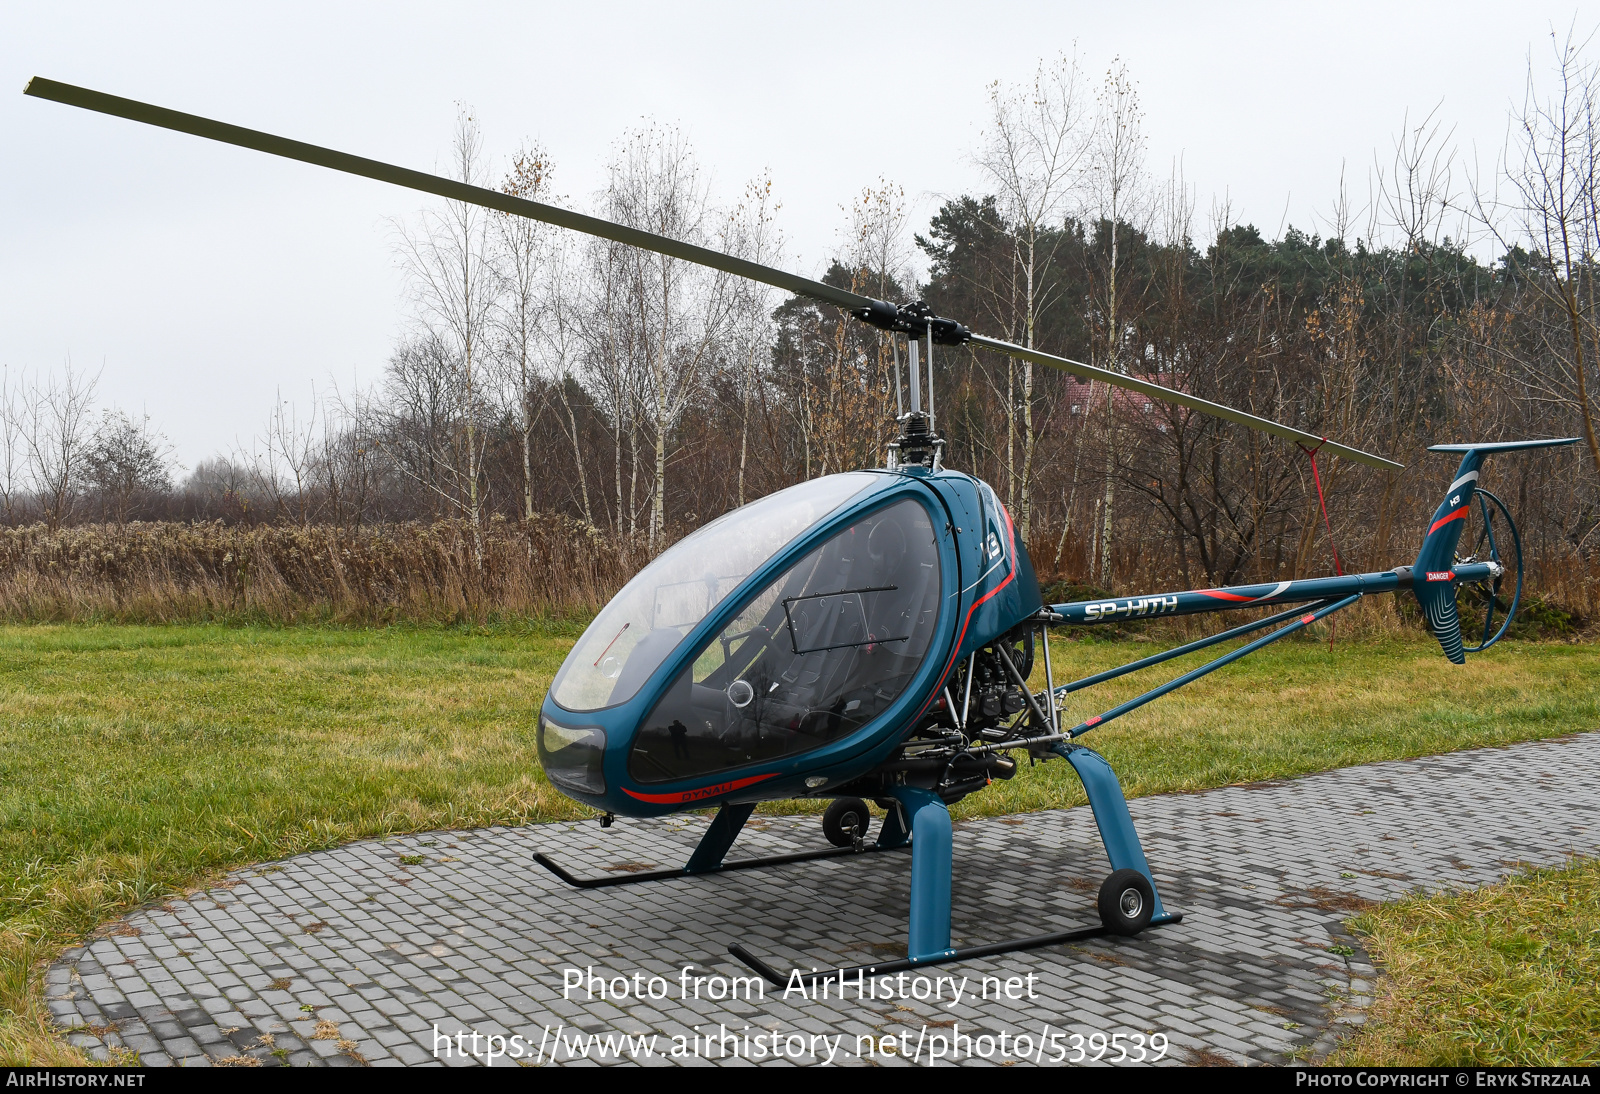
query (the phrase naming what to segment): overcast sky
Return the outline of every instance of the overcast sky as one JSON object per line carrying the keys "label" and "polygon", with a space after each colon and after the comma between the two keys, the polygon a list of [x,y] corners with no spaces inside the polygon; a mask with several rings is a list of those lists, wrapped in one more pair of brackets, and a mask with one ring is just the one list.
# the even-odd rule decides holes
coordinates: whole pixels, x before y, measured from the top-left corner
{"label": "overcast sky", "polygon": [[527,137],[541,141],[556,158],[556,189],[585,206],[620,133],[648,116],[682,126],[724,200],[770,169],[792,268],[814,276],[837,238],[844,203],[881,176],[904,186],[921,228],[940,198],[978,186],[969,158],[985,121],[986,84],[1027,79],[1041,57],[1075,49],[1093,77],[1120,55],[1139,85],[1151,168],[1164,173],[1179,156],[1203,218],[1220,201],[1273,237],[1285,223],[1315,230],[1325,224],[1344,169],[1359,204],[1375,151],[1386,154],[1408,111],[1414,120],[1437,106],[1466,154],[1489,162],[1503,143],[1508,107],[1521,98],[1529,49],[1542,67],[1550,53],[1549,28],[1600,26],[1600,4],[1501,2],[1288,4],[876,3],[599,3],[23,4],[0,7],[0,363],[14,372],[74,365],[100,373],[102,401],[150,414],[187,466],[257,434],[278,394],[305,407],[315,390],[372,383],[408,318],[402,281],[395,267],[393,219],[415,214],[422,195],[21,96],[27,78],[41,75],[427,170],[443,162],[458,101],[473,105],[499,162]]}

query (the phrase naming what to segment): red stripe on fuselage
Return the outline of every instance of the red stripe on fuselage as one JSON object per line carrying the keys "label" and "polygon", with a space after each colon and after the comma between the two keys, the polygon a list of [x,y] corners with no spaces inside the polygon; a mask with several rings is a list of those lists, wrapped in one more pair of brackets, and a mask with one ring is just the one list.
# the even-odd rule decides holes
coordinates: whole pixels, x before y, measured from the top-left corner
{"label": "red stripe on fuselage", "polygon": [[1471,508],[1464,506],[1449,515],[1434,522],[1430,527],[1427,534],[1431,536],[1433,532],[1451,521],[1466,518]]}
{"label": "red stripe on fuselage", "polygon": [[[941,680],[946,679],[959,654],[965,634],[969,627],[971,618],[976,609],[1004,589],[1015,577],[1017,570],[1015,532],[1009,513],[996,499],[997,505],[1006,519],[1008,528],[1008,537],[1011,546],[1010,571],[1006,579],[974,603],[969,609],[964,620],[945,670],[941,675]],[[938,696],[936,691],[912,719],[913,725],[924,715]]]}
{"label": "red stripe on fuselage", "polygon": [[714,798],[762,781],[775,777],[776,773],[769,773],[711,786],[667,794],[643,794],[624,787],[624,792],[634,799],[653,804],[682,804]]}
{"label": "red stripe on fuselage", "polygon": [[1249,602],[1257,598],[1248,597],[1230,593],[1219,590],[1195,590],[1199,593],[1213,598],[1236,602]]}

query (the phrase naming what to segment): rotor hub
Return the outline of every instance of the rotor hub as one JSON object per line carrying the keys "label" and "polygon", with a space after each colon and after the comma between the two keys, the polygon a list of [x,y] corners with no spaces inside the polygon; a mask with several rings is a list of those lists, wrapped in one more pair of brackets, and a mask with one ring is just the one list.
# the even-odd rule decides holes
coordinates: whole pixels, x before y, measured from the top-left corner
{"label": "rotor hub", "polygon": [[915,337],[925,337],[930,334],[935,345],[953,346],[965,344],[972,338],[971,331],[964,325],[952,319],[936,316],[925,301],[919,300],[899,305],[873,299],[868,305],[851,310],[852,316],[882,330],[906,334]]}

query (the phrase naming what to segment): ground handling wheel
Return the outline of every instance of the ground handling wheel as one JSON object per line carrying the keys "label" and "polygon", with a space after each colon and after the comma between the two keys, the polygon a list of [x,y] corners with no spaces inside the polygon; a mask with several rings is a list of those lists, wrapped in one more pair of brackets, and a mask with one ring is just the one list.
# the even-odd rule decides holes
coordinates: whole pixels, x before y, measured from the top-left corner
{"label": "ground handling wheel", "polygon": [[1149,880],[1137,870],[1123,869],[1114,872],[1105,880],[1099,892],[1098,909],[1104,928],[1110,933],[1123,936],[1136,935],[1150,924],[1154,908],[1154,892]]}
{"label": "ground handling wheel", "polygon": [[860,798],[849,797],[832,800],[825,813],[822,822],[825,836],[832,845],[839,847],[854,847],[859,840],[864,840],[871,823],[871,817],[866,802]]}

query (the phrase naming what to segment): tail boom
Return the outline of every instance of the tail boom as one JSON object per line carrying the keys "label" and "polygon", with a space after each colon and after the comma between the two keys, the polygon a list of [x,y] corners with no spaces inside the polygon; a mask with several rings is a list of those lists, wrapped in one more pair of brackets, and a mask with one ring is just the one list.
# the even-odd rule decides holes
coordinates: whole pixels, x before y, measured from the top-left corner
{"label": "tail boom", "polygon": [[1102,600],[1081,601],[1051,605],[1051,609],[1066,625],[1094,625],[1170,616],[1189,615],[1337,599],[1352,595],[1393,592],[1412,588],[1418,584],[1448,584],[1452,589],[1458,582],[1482,580],[1494,576],[1495,566],[1490,563],[1473,563],[1420,574],[1412,567],[1354,575],[1206,589],[1168,592]]}
{"label": "tail boom", "polygon": [[1555,439],[1433,446],[1430,451],[1463,453],[1461,463],[1432,519],[1414,565],[1381,572],[1250,585],[1171,592],[1050,605],[1057,622],[1072,625],[1094,625],[1168,616],[1188,615],[1318,601],[1410,589],[1417,598],[1429,626],[1450,661],[1464,664],[1465,654],[1456,605],[1456,590],[1461,584],[1499,579],[1505,570],[1495,561],[1456,562],[1456,550],[1472,506],[1484,458],[1491,453],[1569,445],[1579,438]]}

